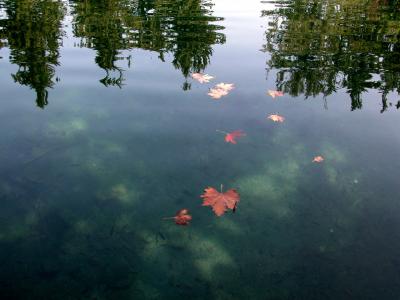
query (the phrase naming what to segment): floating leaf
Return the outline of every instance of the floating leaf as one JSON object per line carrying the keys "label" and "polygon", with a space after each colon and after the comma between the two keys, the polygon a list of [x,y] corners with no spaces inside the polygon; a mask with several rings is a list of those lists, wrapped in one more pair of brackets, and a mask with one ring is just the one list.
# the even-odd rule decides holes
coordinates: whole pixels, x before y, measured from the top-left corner
{"label": "floating leaf", "polygon": [[222,184],[221,187],[221,192],[219,192],[215,189],[211,187],[206,188],[204,192],[201,196],[204,200],[202,206],[211,206],[216,215],[220,216],[224,214],[226,210],[231,209],[234,211],[236,210],[236,206],[240,199],[238,192],[234,189],[227,190],[224,194],[222,191]]}
{"label": "floating leaf", "polygon": [[189,210],[187,209],[181,209],[176,213],[175,217],[165,218],[163,219],[174,219],[175,223],[178,225],[188,225],[192,219],[192,217],[193,216],[189,215]]}
{"label": "floating leaf", "polygon": [[285,118],[284,117],[277,114],[272,114],[268,116],[268,120],[269,119],[275,122],[282,122],[280,123],[284,122]]}
{"label": "floating leaf", "polygon": [[220,89],[213,88],[209,91],[208,95],[214,99],[219,99],[223,96],[225,96],[229,93],[228,92]]}
{"label": "floating leaf", "polygon": [[280,96],[279,97],[284,95],[285,94],[281,91],[272,90],[268,90],[268,94],[273,98]]}
{"label": "floating leaf", "polygon": [[228,143],[237,144],[237,143],[236,139],[246,135],[242,130],[238,130],[228,133],[226,133],[225,140]]}
{"label": "floating leaf", "polygon": [[318,156],[314,157],[314,158],[312,162],[319,163],[323,162],[324,160],[325,159],[321,156]]}
{"label": "floating leaf", "polygon": [[214,77],[207,74],[197,73],[193,73],[192,76],[192,78],[196,80],[201,83],[207,83],[214,78]]}
{"label": "floating leaf", "polygon": [[208,94],[210,96],[214,99],[219,99],[223,96],[229,95],[228,94],[229,92],[234,89],[234,84],[223,83],[219,83],[213,88],[211,88]]}
{"label": "floating leaf", "polygon": [[224,90],[228,92],[234,89],[234,87],[235,89],[234,84],[230,83],[231,84],[225,83],[220,83],[215,86],[216,88]]}

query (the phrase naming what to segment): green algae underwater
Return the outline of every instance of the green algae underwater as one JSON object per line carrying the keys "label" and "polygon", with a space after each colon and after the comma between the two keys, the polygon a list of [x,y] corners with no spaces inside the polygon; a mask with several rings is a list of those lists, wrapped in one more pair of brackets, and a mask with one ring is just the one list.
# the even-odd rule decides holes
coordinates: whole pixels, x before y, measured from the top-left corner
{"label": "green algae underwater", "polygon": [[[309,300],[334,299],[400,299],[400,208],[399,193],[400,163],[397,158],[400,148],[399,118],[400,4],[396,1],[256,1],[104,0],[100,1],[0,0],[0,137],[0,299],[273,299]],[[207,186],[221,186],[238,189],[241,198],[236,211],[217,217],[209,207],[202,207],[201,195]],[[162,219],[183,208],[188,209],[193,218],[188,226],[180,226]],[[229,94],[217,100],[210,98],[208,91],[220,82],[233,83],[235,87]],[[228,132],[243,130],[246,134],[234,144],[227,143],[217,130]],[[200,83],[192,78],[193,73],[207,73],[214,77],[210,82]],[[273,113],[285,116],[284,123],[275,123],[266,118]],[[267,94],[268,89],[282,91],[284,96],[273,98]],[[326,159],[320,164],[311,162],[318,154]]]}

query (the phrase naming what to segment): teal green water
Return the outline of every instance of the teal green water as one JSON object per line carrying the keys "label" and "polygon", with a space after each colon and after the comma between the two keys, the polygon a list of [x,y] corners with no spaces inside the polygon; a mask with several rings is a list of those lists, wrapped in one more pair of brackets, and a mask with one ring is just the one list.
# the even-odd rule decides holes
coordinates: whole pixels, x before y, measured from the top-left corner
{"label": "teal green water", "polygon": [[[0,0],[0,299],[300,299],[400,299],[400,202],[399,198],[400,104],[400,4],[396,1],[260,1],[140,0],[63,1],[45,0]],[[218,188],[222,183],[226,189],[235,188],[242,196],[236,210],[217,218],[210,207],[203,207],[200,196],[208,185]],[[217,101],[206,94],[219,82],[233,83],[236,88]],[[193,218],[189,226],[179,226],[164,217],[172,217],[181,208],[188,208]],[[240,129],[247,133],[236,145],[227,143],[219,130],[229,132]],[[199,83],[190,76],[197,71],[216,77],[208,83]],[[272,113],[286,117],[284,123],[275,123],[266,118]],[[285,94],[274,99],[267,94],[268,90],[280,90]],[[313,158],[320,154],[326,159],[321,163],[312,163]]]}

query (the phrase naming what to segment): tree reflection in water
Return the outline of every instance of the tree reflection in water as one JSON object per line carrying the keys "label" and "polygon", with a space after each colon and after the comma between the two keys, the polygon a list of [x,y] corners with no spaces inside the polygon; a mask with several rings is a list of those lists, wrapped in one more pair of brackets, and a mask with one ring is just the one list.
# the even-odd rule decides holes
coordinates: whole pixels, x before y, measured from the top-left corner
{"label": "tree reflection in water", "polygon": [[12,75],[14,81],[22,85],[28,86],[36,91],[36,100],[37,106],[44,108],[48,103],[48,88],[53,87],[54,83],[55,68],[58,64],[59,56],[59,50],[62,40],[63,32],[61,29],[61,25],[65,12],[65,8],[61,0],[44,0],[40,1],[24,0],[13,1],[9,0],[2,3],[8,18],[0,20],[0,37],[7,40],[7,45],[10,49],[10,61],[18,66],[17,72]]}
{"label": "tree reflection in water", "polygon": [[[362,109],[362,93],[370,89],[377,90],[382,96],[382,113],[393,103],[389,102],[387,97],[390,92],[400,93],[400,44],[399,40],[400,26],[400,13],[398,1],[370,1],[362,0],[354,1],[334,0],[324,1],[286,0],[284,1],[274,1],[275,9],[263,11],[263,16],[268,17],[269,27],[265,34],[267,40],[263,50],[271,54],[267,64],[267,70],[277,69],[276,82],[277,89],[295,96],[303,94],[307,97],[321,94],[325,97],[342,88],[346,88],[351,100],[351,110]],[[400,107],[400,103],[396,103],[396,108]]]}
{"label": "tree reflection in water", "polygon": [[[69,5],[73,19],[73,34],[80,39],[79,46],[96,50],[95,63],[106,72],[106,76],[99,81],[106,86],[122,86],[124,81],[123,70],[117,63],[121,60],[127,60],[130,67],[132,55],[123,51],[138,48],[158,52],[162,62],[166,53],[171,53],[173,57],[172,63],[175,68],[180,69],[186,79],[191,72],[202,72],[210,61],[213,45],[225,43],[225,35],[219,31],[222,27],[213,23],[223,19],[212,16],[211,1],[194,0],[186,1],[160,0],[156,1],[112,0],[73,0],[66,2],[59,0],[8,0],[0,2],[0,9],[5,10],[5,17],[0,19],[0,48],[7,45],[10,49],[10,61],[18,66],[18,71],[11,77],[20,84],[28,86],[35,90],[37,95],[36,104],[43,109],[48,103],[48,88],[54,87],[55,68],[59,63],[59,51],[64,33],[62,23]],[[190,85],[186,80],[182,88],[189,89]]]}
{"label": "tree reflection in water", "polygon": [[[137,1],[121,0],[99,1],[86,1],[74,0],[73,4],[74,26],[74,34],[81,39],[80,46],[91,48],[97,50],[96,63],[106,71],[106,76],[100,80],[104,85],[115,85],[121,87],[123,80],[123,69],[117,66],[117,61],[123,59],[131,60],[131,56],[123,56],[121,51],[137,48],[159,52],[159,58],[164,61],[165,53],[172,53],[174,58],[172,62],[175,68],[180,69],[186,79],[191,72],[200,72],[205,69],[210,60],[213,45],[225,43],[225,36],[217,31],[224,28],[212,23],[222,19],[211,16],[211,2],[198,0],[184,1],[163,0],[157,1]],[[190,87],[186,82],[184,86],[185,90]],[[117,74],[112,77],[113,72]]]}

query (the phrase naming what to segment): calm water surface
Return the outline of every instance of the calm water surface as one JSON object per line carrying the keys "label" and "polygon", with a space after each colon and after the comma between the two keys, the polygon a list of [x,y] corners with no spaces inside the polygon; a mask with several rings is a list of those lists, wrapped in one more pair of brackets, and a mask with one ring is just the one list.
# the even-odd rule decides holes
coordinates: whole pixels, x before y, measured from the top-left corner
{"label": "calm water surface", "polygon": [[[305,299],[400,299],[400,163],[398,156],[400,149],[400,5],[398,1],[288,0],[283,1],[119,0],[0,0],[0,299]],[[242,197],[236,212],[217,217],[209,207],[202,207],[200,195],[207,186],[236,188]],[[218,82],[234,83],[236,89],[216,101],[206,94]],[[170,220],[162,220],[187,207],[193,216],[190,226],[177,226]],[[247,132],[236,145],[227,143],[220,131],[240,130]],[[208,73],[216,78],[202,85],[190,76],[195,72]],[[276,124],[266,118],[270,113],[285,116],[285,122]],[[285,95],[274,99],[267,94],[268,90],[281,90]],[[311,162],[318,154],[326,160],[319,164]]]}

